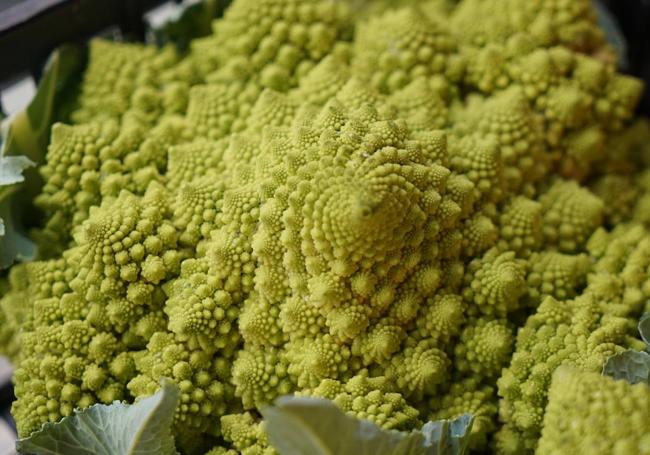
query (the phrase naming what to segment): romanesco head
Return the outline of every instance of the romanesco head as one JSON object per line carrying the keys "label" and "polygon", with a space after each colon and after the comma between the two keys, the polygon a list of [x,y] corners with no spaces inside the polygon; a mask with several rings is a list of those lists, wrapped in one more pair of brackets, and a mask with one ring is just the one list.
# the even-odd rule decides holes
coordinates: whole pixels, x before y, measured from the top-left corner
{"label": "romanesco head", "polygon": [[[647,412],[650,401],[650,390],[647,385],[642,383],[631,385],[624,380],[616,380],[596,372],[585,372],[569,366],[562,366],[554,372],[549,392],[549,400],[544,418],[542,433],[537,451],[541,454],[562,453],[581,453],[587,451],[594,454],[606,454],[649,453],[650,438],[647,431]],[[565,431],[570,421],[571,431]]]}

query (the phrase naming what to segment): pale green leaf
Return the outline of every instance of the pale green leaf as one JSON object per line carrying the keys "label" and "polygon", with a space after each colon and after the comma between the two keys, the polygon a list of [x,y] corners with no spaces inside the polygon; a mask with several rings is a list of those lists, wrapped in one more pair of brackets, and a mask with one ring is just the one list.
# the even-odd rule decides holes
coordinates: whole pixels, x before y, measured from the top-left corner
{"label": "pale green leaf", "polygon": [[19,452],[43,455],[163,455],[177,454],[171,429],[173,417],[179,398],[179,388],[168,380],[163,380],[161,391],[132,405],[115,402],[110,405],[95,405],[63,419],[59,422],[45,424],[42,429],[23,439],[17,441],[16,447]]}
{"label": "pale green leaf", "polygon": [[641,337],[646,345],[646,350],[650,352],[650,313],[646,313],[639,319],[638,329]]}
{"label": "pale green leaf", "polygon": [[35,166],[35,162],[24,156],[9,156],[7,157],[0,155],[0,186],[9,185],[24,181],[25,178],[23,174],[23,170],[29,167]]}
{"label": "pale green leaf", "polygon": [[26,234],[17,216],[21,209],[20,204],[15,199],[25,179],[24,173],[25,169],[32,167],[36,164],[25,156],[4,156],[0,149],[0,270],[10,267],[17,260],[30,260],[35,257],[36,247]]}
{"label": "pale green leaf", "polygon": [[469,440],[469,436],[473,422],[473,416],[469,414],[465,414],[451,421],[447,420],[430,421],[425,424],[421,430],[422,433],[425,438],[425,446],[437,447],[435,454],[462,454],[467,451]]}
{"label": "pale green leaf", "polygon": [[72,46],[63,46],[53,52],[45,66],[42,79],[39,81],[35,96],[25,110],[1,121],[0,128],[0,214],[3,227],[0,231],[0,270],[9,267],[17,260],[29,260],[35,257],[36,249],[35,244],[29,239],[24,221],[33,216],[34,209],[31,203],[34,196],[39,193],[42,183],[35,166],[44,162],[50,127],[54,120],[54,113],[59,100],[71,92],[74,80],[81,71],[83,57],[80,48]]}
{"label": "pale green leaf", "polygon": [[10,267],[17,260],[22,261],[26,261],[34,259],[36,252],[36,246],[32,240],[19,228],[20,224],[14,218],[14,211],[12,207],[11,193],[16,190],[16,185],[3,187],[7,190],[1,191],[4,188],[0,186],[0,270]]}
{"label": "pale green leaf", "polygon": [[287,396],[279,398],[274,405],[262,410],[270,442],[281,455],[462,455],[467,447],[467,437],[471,428],[473,417],[466,415],[452,422],[447,421],[429,422],[421,430],[410,433],[384,430],[370,421],[357,419],[345,414],[330,401],[316,398]]}
{"label": "pale green leaf", "polygon": [[81,69],[83,58],[80,48],[73,46],[62,46],[54,51],[50,56],[45,66],[42,77],[38,84],[35,95],[25,110],[5,120],[9,124],[4,132],[3,156],[25,156],[37,163],[43,163],[49,134],[49,129],[53,122],[57,98],[61,96],[65,91],[70,90],[69,83]]}
{"label": "pale green leaf", "polygon": [[610,357],[606,362],[603,369],[603,374],[617,379],[623,379],[632,384],[641,382],[650,384],[650,354],[643,351],[639,352],[637,351],[629,350]]}
{"label": "pale green leaf", "polygon": [[33,260],[36,254],[36,244],[19,230],[15,229],[15,223],[13,221],[11,212],[7,204],[0,202],[0,269],[4,269],[10,267],[16,260],[23,261]]}
{"label": "pale green leaf", "polygon": [[24,260],[33,258],[35,251],[35,246],[17,227],[17,223],[15,223],[13,218],[11,198],[13,194],[18,188],[17,184],[26,180],[22,172],[27,168],[36,165],[31,160],[23,156],[13,156],[5,157],[0,150],[0,270],[11,266],[16,259]]}

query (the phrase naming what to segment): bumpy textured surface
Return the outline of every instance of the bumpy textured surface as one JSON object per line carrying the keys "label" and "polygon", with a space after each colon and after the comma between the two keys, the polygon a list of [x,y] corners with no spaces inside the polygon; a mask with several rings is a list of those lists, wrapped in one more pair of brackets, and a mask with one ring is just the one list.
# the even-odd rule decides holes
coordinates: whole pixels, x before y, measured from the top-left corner
{"label": "bumpy textured surface", "polygon": [[[280,90],[296,85],[299,78],[311,69],[313,65],[335,49],[339,41],[349,39],[352,31],[349,13],[344,3],[318,0],[240,0],[232,4],[226,12],[223,19],[214,22],[214,37],[205,38],[194,45],[192,59],[198,61],[199,72],[210,81],[230,82],[245,79],[254,79],[264,87]],[[207,49],[208,59],[203,57]]]}
{"label": "bumpy textured surface", "polygon": [[588,251],[595,262],[585,288],[578,297],[571,300],[558,300],[551,295],[547,296],[518,332],[515,350],[509,365],[497,382],[502,399],[500,412],[507,423],[497,435],[497,448],[504,453],[517,452],[534,449],[541,428],[552,374],[560,365],[573,365],[585,371],[601,372],[605,359],[629,346],[643,347],[639,340],[631,339],[629,317],[642,311],[647,291],[650,239],[644,226],[632,224],[620,226],[610,233],[600,230],[593,234],[588,245]]}
{"label": "bumpy textured surface", "polygon": [[358,28],[354,46],[354,69],[356,73],[365,78],[380,92],[391,93],[403,87],[416,78],[439,76],[444,81],[456,82],[462,77],[463,61],[458,53],[456,40],[445,26],[443,18],[433,17],[416,8],[404,8],[399,10],[390,10],[377,17],[372,17]]}
{"label": "bumpy textured surface", "polygon": [[[168,48],[94,41],[71,118],[53,126],[46,159],[39,169],[45,184],[35,203],[45,216],[33,235],[40,248],[37,262],[15,265],[0,283],[0,345],[17,363],[14,413],[21,436],[95,402],[134,401],[156,392],[161,376],[171,378],[182,391],[173,431],[182,453],[272,455],[259,410],[280,395],[292,393],[329,398],[351,416],[368,419],[387,429],[412,430],[428,420],[473,413],[472,450],[504,454],[528,454],[562,442],[562,449],[606,447],[577,432],[571,442],[552,437],[568,416],[580,414],[606,357],[639,344],[634,327],[650,295],[650,163],[648,122],[632,118],[641,83],[618,72],[588,0],[469,0],[347,2],[323,0],[235,0],[210,36],[193,41],[186,56]],[[551,381],[554,371],[567,365],[576,369],[565,382],[586,395],[574,407]],[[610,452],[632,453],[624,440]]]}
{"label": "bumpy textured surface", "polygon": [[389,391],[393,388],[385,377],[375,377],[369,378],[367,372],[363,371],[360,375],[354,376],[345,383],[330,379],[324,379],[315,389],[307,389],[298,393],[299,395],[312,396],[330,399],[338,406],[348,414],[355,417],[369,420],[386,429],[407,430],[419,424],[418,411],[409,406],[401,394]]}
{"label": "bumpy textured surface", "polygon": [[544,426],[537,453],[542,454],[586,453],[598,455],[646,454],[650,453],[650,428],[648,410],[650,406],[650,387],[643,383],[632,385],[623,380],[617,380],[595,373],[584,372],[568,367],[560,367],[554,374],[549,393],[549,401],[544,420]]}

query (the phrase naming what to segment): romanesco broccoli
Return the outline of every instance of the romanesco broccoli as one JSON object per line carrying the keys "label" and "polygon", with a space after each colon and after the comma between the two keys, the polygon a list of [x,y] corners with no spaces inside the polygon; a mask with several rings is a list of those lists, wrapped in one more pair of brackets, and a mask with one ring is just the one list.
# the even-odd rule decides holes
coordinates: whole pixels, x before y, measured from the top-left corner
{"label": "romanesco broccoli", "polygon": [[[445,0],[360,3],[319,0],[235,0],[209,36],[195,40],[185,56],[173,48],[93,40],[72,115],[52,127],[49,147],[39,171],[45,184],[33,203],[42,211],[42,223],[32,234],[39,247],[38,261],[15,265],[0,283],[0,346],[16,362],[14,415],[21,437],[93,403],[134,402],[157,391],[162,376],[179,385],[180,403],[174,415],[174,435],[182,453],[272,455],[260,409],[285,393],[328,398],[349,415],[373,421],[385,429],[413,430],[431,418],[451,419],[469,411],[475,416],[470,447],[503,454],[552,453],[582,449],[610,453],[642,453],[647,441],[634,435],[644,422],[628,400],[647,400],[647,391],[596,377],[607,357],[638,345],[634,325],[650,296],[650,165],[648,121],[632,119],[643,84],[618,72],[589,0]],[[614,431],[618,417],[632,433]],[[569,432],[568,419],[580,422]]]}

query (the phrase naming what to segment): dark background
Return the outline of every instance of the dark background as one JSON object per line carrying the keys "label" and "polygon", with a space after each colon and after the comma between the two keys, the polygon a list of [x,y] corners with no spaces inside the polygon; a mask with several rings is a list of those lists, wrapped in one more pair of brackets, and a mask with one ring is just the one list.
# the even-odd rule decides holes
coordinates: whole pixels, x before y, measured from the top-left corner
{"label": "dark background", "polygon": [[605,0],[604,3],[616,19],[626,42],[628,66],[625,71],[644,80],[646,84],[644,95],[639,107],[639,112],[646,116],[650,116],[650,0]]}

